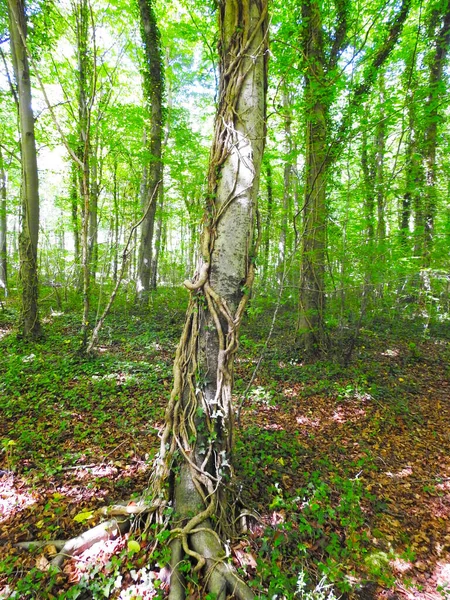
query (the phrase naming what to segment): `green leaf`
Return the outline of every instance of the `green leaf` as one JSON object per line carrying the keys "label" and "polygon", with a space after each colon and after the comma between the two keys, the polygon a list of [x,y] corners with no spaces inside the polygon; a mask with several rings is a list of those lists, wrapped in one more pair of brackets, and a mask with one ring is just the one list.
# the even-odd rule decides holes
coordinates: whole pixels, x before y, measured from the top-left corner
{"label": "green leaf", "polygon": [[75,521],[81,523],[90,519],[93,517],[93,511],[85,511],[87,512],[82,512],[77,514],[74,518]]}
{"label": "green leaf", "polygon": [[130,540],[128,543],[128,552],[131,553],[137,553],[141,550],[140,545],[136,540]]}

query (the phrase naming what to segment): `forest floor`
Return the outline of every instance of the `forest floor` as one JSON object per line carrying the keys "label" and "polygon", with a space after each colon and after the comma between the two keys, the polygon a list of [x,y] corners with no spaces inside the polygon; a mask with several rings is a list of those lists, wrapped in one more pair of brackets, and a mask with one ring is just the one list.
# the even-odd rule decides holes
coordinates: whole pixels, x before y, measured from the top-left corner
{"label": "forest floor", "polygon": [[[261,598],[307,598],[299,588],[299,572],[304,572],[313,583],[325,576],[339,596],[363,598],[436,600],[450,597],[450,344],[442,339],[408,339],[367,328],[361,331],[350,366],[344,368],[337,359],[308,364],[301,361],[289,337],[292,327],[288,310],[281,319],[244,404],[241,423],[236,432],[236,471],[242,486],[242,501],[256,515],[248,535],[231,543],[231,558]],[[79,356],[78,314],[54,313],[45,319],[46,339],[34,345],[18,341],[12,328],[15,316],[9,308],[0,312],[0,470],[0,598],[147,598],[164,595],[167,553],[163,547],[148,568],[151,539],[130,545],[130,538],[101,544],[66,562],[60,574],[47,569],[54,549],[51,540],[72,538],[100,521],[93,511],[104,505],[138,497],[147,486],[172,379],[172,360],[183,317],[183,302],[160,294],[152,303],[149,317],[118,307],[104,328],[96,355],[88,360]],[[255,313],[244,330],[236,366],[236,401],[248,384],[263,345],[264,322],[272,316]],[[16,548],[17,541],[48,540],[46,548],[32,551]],[[190,599],[205,598],[194,579],[190,583]]]}

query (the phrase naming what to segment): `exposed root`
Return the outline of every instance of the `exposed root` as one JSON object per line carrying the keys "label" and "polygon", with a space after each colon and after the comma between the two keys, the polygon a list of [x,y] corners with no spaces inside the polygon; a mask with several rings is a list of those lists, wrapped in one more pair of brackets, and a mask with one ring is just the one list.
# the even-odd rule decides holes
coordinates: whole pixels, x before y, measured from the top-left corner
{"label": "exposed root", "polygon": [[153,511],[154,507],[150,504],[141,500],[136,503],[120,503],[108,506],[103,507],[94,512],[97,514],[110,517],[117,516],[143,515]]}
{"label": "exposed root", "polygon": [[210,592],[218,594],[218,598],[226,598],[227,591],[240,600],[253,600],[254,594],[244,581],[238,577],[233,567],[223,559],[223,550],[222,545],[218,542],[217,537],[212,529],[204,528],[190,536],[190,541],[194,550],[205,558],[208,576],[208,588]]}
{"label": "exposed root", "polygon": [[50,564],[54,567],[59,568],[61,567],[65,559],[74,555],[79,554],[93,545],[98,542],[113,539],[127,532],[130,527],[130,523],[129,519],[119,521],[115,519],[110,520],[102,523],[78,536],[67,541],[53,559]]}
{"label": "exposed root", "polygon": [[169,600],[183,600],[185,596],[185,579],[179,567],[183,558],[182,546],[179,539],[175,539],[171,544],[171,570],[170,585]]}
{"label": "exposed root", "polygon": [[62,550],[64,546],[69,540],[32,540],[34,541],[19,542],[14,544],[15,547],[23,549],[32,551],[36,549],[44,548],[50,546],[54,546],[58,550]]}
{"label": "exposed root", "polygon": [[183,285],[190,291],[194,291],[200,289],[205,283],[207,281],[209,268],[210,267],[209,263],[204,263],[202,266],[198,275],[197,281],[193,283],[188,280],[184,281]]}
{"label": "exposed root", "polygon": [[184,556],[188,555],[197,561],[196,571],[200,565],[204,571],[204,578],[208,590],[218,600],[225,600],[230,594],[239,600],[254,600],[254,593],[237,574],[233,566],[225,562],[224,551],[216,533],[209,527],[203,527],[194,531],[188,536],[183,536],[182,541],[178,538],[172,542],[171,573],[169,600],[186,600],[186,588],[185,579],[179,568]]}

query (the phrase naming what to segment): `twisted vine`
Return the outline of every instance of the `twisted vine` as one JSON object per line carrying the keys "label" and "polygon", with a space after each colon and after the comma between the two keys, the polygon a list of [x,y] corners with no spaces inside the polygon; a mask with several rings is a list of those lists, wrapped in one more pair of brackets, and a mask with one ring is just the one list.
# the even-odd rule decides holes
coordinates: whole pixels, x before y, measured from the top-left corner
{"label": "twisted vine", "polygon": [[[174,555],[179,560],[183,553],[192,559],[195,572],[207,565],[232,587],[240,598],[249,598],[253,595],[236,576],[229,573],[226,565],[220,568],[222,541],[236,535],[234,529],[238,520],[231,514],[237,509],[232,486],[233,477],[232,456],[234,415],[232,406],[233,362],[238,346],[238,333],[254,278],[254,258],[260,239],[250,231],[245,256],[245,276],[238,289],[233,292],[233,300],[227,299],[213,285],[214,264],[218,264],[216,242],[220,222],[241,196],[251,197],[249,215],[253,214],[259,168],[253,164],[253,146],[249,140],[256,134],[250,131],[240,104],[243,87],[259,59],[266,62],[267,6],[265,0],[243,0],[231,3],[234,23],[227,23],[227,32],[223,33],[223,20],[228,17],[225,0],[219,6],[222,33],[221,52],[221,79],[217,112],[207,180],[206,206],[201,241],[201,263],[193,280],[184,282],[190,296],[185,322],[174,360],[174,382],[165,415],[165,424],[150,483],[152,498],[147,523],[166,527],[165,513],[176,499],[177,476],[181,479],[187,471],[193,495],[197,498],[193,513],[175,514],[171,517],[170,538]],[[235,160],[234,181],[225,195],[219,188],[224,168],[234,152]],[[214,551],[204,553],[191,540],[203,534]],[[258,161],[262,152],[263,134],[259,139]],[[245,172],[245,186],[240,179],[240,172]],[[259,12],[255,19],[255,5]],[[211,346],[215,356],[210,355]]]}

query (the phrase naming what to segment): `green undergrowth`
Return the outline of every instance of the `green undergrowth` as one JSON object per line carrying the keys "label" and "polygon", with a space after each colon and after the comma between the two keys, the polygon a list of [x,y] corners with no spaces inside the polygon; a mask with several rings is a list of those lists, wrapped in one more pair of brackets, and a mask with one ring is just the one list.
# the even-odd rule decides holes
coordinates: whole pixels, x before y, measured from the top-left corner
{"label": "green undergrowth", "polygon": [[[333,593],[348,595],[368,581],[387,588],[393,585],[392,560],[415,560],[417,551],[412,546],[412,534],[403,532],[398,538],[379,529],[379,522],[389,513],[390,505],[374,482],[387,468],[380,456],[385,436],[399,436],[399,445],[426,426],[429,418],[417,404],[422,379],[450,358],[448,345],[442,344],[435,353],[423,347],[421,337],[393,337],[376,326],[361,329],[349,367],[332,356],[312,363],[300,354],[294,334],[295,312],[282,309],[260,367],[248,391],[248,385],[270,329],[273,306],[253,298],[236,360],[235,389],[237,403],[244,402],[242,425],[236,429],[235,462],[240,501],[250,514],[248,535],[230,545],[236,566],[261,599],[333,600]],[[170,288],[151,295],[148,306],[136,308],[125,295],[119,299],[100,334],[96,353],[88,358],[81,356],[79,312],[74,311],[77,299],[71,296],[55,311],[50,301],[41,308],[45,336],[34,344],[18,339],[14,329],[18,311],[13,301],[0,311],[0,412],[0,468],[13,472],[37,499],[35,507],[11,517],[13,526],[41,539],[77,534],[73,516],[100,504],[138,494],[146,486],[171,385],[173,356],[182,325],[187,299],[185,291]],[[124,581],[157,586],[148,562],[147,545],[140,539],[138,545],[122,548],[103,566],[92,569],[77,584],[69,585],[61,574],[17,567],[15,555],[0,558],[0,570],[22,598],[119,598]],[[109,472],[88,476],[81,482],[71,477],[71,470],[90,463],[111,467]],[[198,579],[189,574],[192,598],[209,598],[202,590]],[[91,492],[83,500],[72,500],[66,490],[81,489]],[[161,544],[160,554],[151,559],[162,567],[167,561],[167,545]],[[425,494],[439,494],[433,482],[423,488]],[[163,591],[155,589],[155,597],[163,597]],[[245,557],[238,558],[236,543]],[[435,384],[431,373],[429,387]]]}

